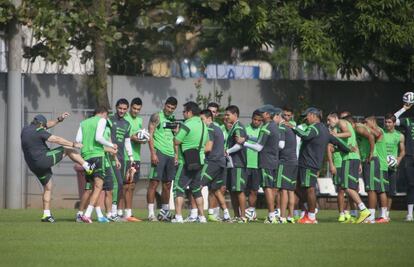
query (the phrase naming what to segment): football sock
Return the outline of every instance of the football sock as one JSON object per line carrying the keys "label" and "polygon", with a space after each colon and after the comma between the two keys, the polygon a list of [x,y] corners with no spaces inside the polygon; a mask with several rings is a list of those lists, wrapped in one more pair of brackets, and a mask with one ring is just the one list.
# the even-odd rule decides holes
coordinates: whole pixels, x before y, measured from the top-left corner
{"label": "football sock", "polygon": [[362,210],[366,209],[366,207],[364,203],[362,202],[358,204],[359,209]]}
{"label": "football sock", "polygon": [[412,217],[413,216],[413,212],[414,204],[408,204],[408,211],[407,209],[408,213],[407,215]]}
{"label": "football sock", "polygon": [[76,215],[83,216],[84,212],[80,210],[76,213],[78,214]]}
{"label": "football sock", "polygon": [[374,209],[369,209],[369,210],[371,214],[368,218],[368,220],[375,220],[375,216],[376,210]]}
{"label": "football sock", "polygon": [[338,215],[343,216],[346,214],[344,212],[339,212],[341,213]]}
{"label": "football sock", "polygon": [[43,217],[47,217],[51,216],[51,214],[50,210],[44,210],[43,213]]}
{"label": "football sock", "polygon": [[107,212],[106,217],[108,218],[112,217],[112,212]]}
{"label": "football sock", "polygon": [[387,207],[381,207],[381,217],[385,219],[387,218]]}
{"label": "football sock", "polygon": [[190,212],[190,217],[192,218],[196,218],[198,215],[198,209],[191,209]]}
{"label": "football sock", "polygon": [[91,217],[92,211],[93,213],[94,206],[90,205],[89,204],[86,210],[84,215],[87,217]]}
{"label": "football sock", "polygon": [[227,208],[223,210],[224,215],[222,216],[226,219],[229,219],[230,217],[229,211]]}
{"label": "football sock", "polygon": [[268,215],[269,219],[271,220],[275,219],[275,213],[273,212],[269,212]]}
{"label": "football sock", "polygon": [[95,210],[98,217],[99,218],[103,217],[103,214],[101,208],[98,206],[99,207],[95,207]]}
{"label": "football sock", "polygon": [[213,214],[217,217],[221,216],[220,215],[220,207],[215,207],[217,208],[213,208],[214,213]]}
{"label": "football sock", "polygon": [[155,214],[154,209],[154,203],[150,203],[149,205],[148,203],[148,209],[149,217],[154,216],[154,212]]}
{"label": "football sock", "polygon": [[161,208],[165,211],[169,211],[169,204],[162,204],[162,207]]}
{"label": "football sock", "polygon": [[121,217],[123,216],[123,210],[122,209],[118,209],[117,211],[117,215]]}
{"label": "football sock", "polygon": [[208,215],[214,215],[214,209],[209,208],[208,211]]}
{"label": "football sock", "polygon": [[280,209],[276,209],[275,212],[275,214],[280,215]]}
{"label": "football sock", "polygon": [[356,217],[358,216],[358,211],[356,210],[351,210],[350,212],[351,216]]}
{"label": "football sock", "polygon": [[177,221],[179,221],[183,220],[182,215],[177,215],[176,213],[175,217]]}
{"label": "football sock", "polygon": [[132,216],[132,209],[125,209],[125,213],[127,218]]}
{"label": "football sock", "polygon": [[111,213],[115,216],[117,213],[117,205],[116,204],[112,204],[112,208],[111,211],[112,209]]}

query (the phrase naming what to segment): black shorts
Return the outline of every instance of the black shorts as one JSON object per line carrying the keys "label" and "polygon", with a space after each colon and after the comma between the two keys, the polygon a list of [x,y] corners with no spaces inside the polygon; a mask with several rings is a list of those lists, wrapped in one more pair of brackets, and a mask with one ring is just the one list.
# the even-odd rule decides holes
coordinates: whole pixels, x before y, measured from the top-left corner
{"label": "black shorts", "polygon": [[298,166],[296,165],[289,165],[279,164],[276,180],[276,188],[292,191],[296,190],[296,183],[298,170]]}
{"label": "black shorts", "polygon": [[115,175],[112,166],[110,166],[106,168],[105,173],[103,188],[104,191],[112,191],[114,186],[114,179]]}
{"label": "black shorts", "polygon": [[49,151],[42,157],[38,160],[33,162],[28,163],[29,168],[36,176],[42,185],[46,185],[49,181],[53,175],[51,167],[52,167],[61,161],[63,157],[64,153],[64,148],[62,147],[58,147]]}
{"label": "black shorts", "polygon": [[264,168],[260,169],[260,176],[261,184],[262,188],[275,188],[276,176],[276,169],[262,169]]}
{"label": "black shorts", "polygon": [[351,159],[349,160],[342,160],[341,173],[340,175],[341,179],[340,187],[343,189],[352,189],[358,191],[359,191],[359,172],[360,160],[356,159]]}
{"label": "black shorts", "polygon": [[404,158],[405,166],[405,176],[407,180],[407,185],[410,186],[414,186],[414,156],[410,155],[406,155]]}
{"label": "black shorts", "polygon": [[187,187],[188,186],[194,197],[194,198],[198,198],[202,196],[201,191],[202,187],[201,176],[201,170],[195,171],[190,171],[186,170],[185,165],[181,163],[180,163],[177,170],[173,185],[173,189],[174,197],[184,197],[185,195],[185,191]]}
{"label": "black shorts", "polygon": [[206,163],[203,167],[201,175],[202,185],[203,186],[208,186],[209,189],[214,190],[220,189],[224,184],[225,186],[225,178],[227,171],[227,169],[214,162],[209,162],[211,163]]}
{"label": "black shorts", "polygon": [[260,178],[261,180],[260,169],[248,168],[246,170],[246,178],[247,180],[246,191],[258,191],[260,187]]}
{"label": "black shorts", "polygon": [[[133,164],[134,167],[136,172],[135,172],[132,183],[137,183],[140,177],[140,161],[134,161]],[[131,162],[129,161],[128,160],[126,164],[127,168],[125,171],[124,179],[123,184],[127,184],[126,181],[126,175],[127,171],[131,166]]]}
{"label": "black shorts", "polygon": [[164,154],[157,150],[156,149],[156,154],[158,158],[159,162],[157,165],[151,165],[149,177],[149,179],[157,180],[165,182],[169,182],[173,180],[176,175],[176,170],[175,161],[174,157],[168,156]]}
{"label": "black shorts", "polygon": [[228,168],[227,171],[227,190],[231,191],[232,192],[244,192],[246,189],[246,184],[247,186],[246,179],[246,168],[236,167],[234,168]]}
{"label": "black shorts", "polygon": [[341,176],[342,170],[342,168],[340,167],[336,167],[336,173],[337,174],[333,175],[332,180],[333,178],[333,183],[336,187],[340,187],[342,180]]}
{"label": "black shorts", "polygon": [[369,162],[364,161],[362,165],[363,171],[363,178],[365,186],[366,191],[375,191],[380,192],[381,190],[381,181],[382,173],[380,170],[380,165],[378,157],[373,157],[371,161]]}
{"label": "black shorts", "polygon": [[318,171],[299,166],[298,169],[298,177],[300,184],[301,187],[307,187],[305,188],[312,187],[316,187],[318,175]]}
{"label": "black shorts", "polygon": [[86,179],[86,181],[92,183],[94,182],[94,178],[99,178],[103,180],[104,180],[106,172],[105,161],[105,156],[101,156],[103,157],[93,157],[86,160],[90,165],[95,164],[95,168],[93,173],[90,175],[85,175]]}
{"label": "black shorts", "polygon": [[388,195],[391,196],[396,196],[397,192],[397,187],[398,171],[395,169],[389,169],[388,172],[388,176],[389,186]]}

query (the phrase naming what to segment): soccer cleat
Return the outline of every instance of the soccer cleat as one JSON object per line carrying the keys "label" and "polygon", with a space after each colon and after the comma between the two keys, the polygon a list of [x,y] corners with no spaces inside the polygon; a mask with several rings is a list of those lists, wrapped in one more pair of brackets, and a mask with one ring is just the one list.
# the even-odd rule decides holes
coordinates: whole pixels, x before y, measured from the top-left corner
{"label": "soccer cleat", "polygon": [[353,216],[348,216],[350,217],[345,216],[345,221],[342,223],[355,223],[355,222],[357,218]]}
{"label": "soccer cleat", "polygon": [[45,222],[54,223],[56,222],[53,216],[45,216],[41,218],[41,222]]}
{"label": "soccer cleat", "polygon": [[408,222],[413,222],[414,221],[413,216],[407,215],[405,221]]}
{"label": "soccer cleat", "polygon": [[88,217],[84,215],[82,216],[81,217],[82,222],[90,224],[93,223],[90,217]]}
{"label": "soccer cleat", "polygon": [[288,222],[286,218],[282,217],[279,218],[279,223],[282,224],[288,224]]}
{"label": "soccer cleat", "polygon": [[343,223],[346,221],[346,218],[344,214],[340,214],[338,218],[338,222]]}
{"label": "soccer cleat", "polygon": [[182,218],[178,219],[177,218],[173,218],[171,221],[171,223],[184,223],[183,219]]}
{"label": "soccer cleat", "polygon": [[232,221],[230,217],[226,218],[225,217],[221,220],[223,221],[221,222],[232,223]]}
{"label": "soccer cleat", "polygon": [[81,216],[83,215],[77,214],[76,217],[76,222],[78,223],[82,223],[82,221]]}
{"label": "soccer cleat", "polygon": [[309,215],[305,215],[305,216],[301,218],[298,222],[300,224],[316,224],[318,223],[316,219],[311,219],[307,216]]}
{"label": "soccer cleat", "polygon": [[92,175],[96,167],[96,165],[97,164],[94,163],[90,164],[90,165],[88,170],[85,170],[85,174],[88,175]]}
{"label": "soccer cleat", "polygon": [[221,221],[216,215],[212,214],[208,214],[207,220],[210,222],[219,222]]}
{"label": "soccer cleat", "polygon": [[193,217],[189,216],[183,221],[186,223],[193,223],[197,221],[197,217]]}
{"label": "soccer cleat", "polygon": [[113,215],[107,218],[107,219],[112,222],[120,222],[122,221],[120,216],[116,215]]}
{"label": "soccer cleat", "polygon": [[296,222],[296,220],[294,218],[290,217],[288,217],[287,220],[288,223],[295,224]]}
{"label": "soccer cleat", "polygon": [[360,212],[359,216],[355,222],[356,223],[358,224],[364,222],[371,214],[369,210],[367,209],[365,209],[361,211]]}
{"label": "soccer cleat", "polygon": [[169,210],[165,210],[161,209],[159,212],[157,217],[158,221],[170,222],[172,217],[172,216]]}
{"label": "soccer cleat", "polygon": [[154,215],[150,215],[149,217],[148,215],[148,221],[151,222],[157,222],[158,220]]}
{"label": "soccer cleat", "polygon": [[142,220],[137,218],[133,216],[129,216],[131,217],[128,217],[127,216],[126,221],[131,222],[141,222]]}
{"label": "soccer cleat", "polygon": [[205,216],[198,216],[197,221],[197,222],[202,223],[207,223],[207,218],[206,220]]}
{"label": "soccer cleat", "polygon": [[110,222],[109,219],[108,219],[105,217],[98,217],[98,220],[96,220],[100,223],[109,223]]}
{"label": "soccer cleat", "polygon": [[267,217],[264,222],[266,224],[277,224],[279,223],[277,219],[276,218],[272,218],[272,219],[268,217]]}
{"label": "soccer cleat", "polygon": [[244,224],[244,223],[248,223],[248,219],[245,217],[240,217],[239,219],[238,217],[237,223]]}
{"label": "soccer cleat", "polygon": [[375,221],[375,223],[382,224],[389,223],[389,220],[387,218],[380,217],[379,219],[378,217]]}

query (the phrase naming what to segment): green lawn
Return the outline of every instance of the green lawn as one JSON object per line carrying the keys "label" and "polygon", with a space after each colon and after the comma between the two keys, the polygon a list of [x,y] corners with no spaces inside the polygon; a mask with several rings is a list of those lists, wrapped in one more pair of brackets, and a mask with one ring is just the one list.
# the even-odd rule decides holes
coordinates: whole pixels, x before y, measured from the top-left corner
{"label": "green lawn", "polygon": [[[205,224],[176,224],[153,222],[134,223],[84,224],[74,222],[74,210],[55,210],[54,215],[58,221],[56,224],[40,223],[41,210],[0,210],[0,266],[163,266],[179,267],[186,266],[325,266],[413,266],[414,240],[414,223],[404,222],[404,212],[392,212],[393,222],[387,225],[347,225],[335,223],[337,213],[333,211],[320,211],[318,225],[266,225],[261,222],[246,224],[209,223]],[[136,209],[135,214],[142,217],[146,215],[145,211]],[[264,216],[265,212],[261,210],[259,214]]]}

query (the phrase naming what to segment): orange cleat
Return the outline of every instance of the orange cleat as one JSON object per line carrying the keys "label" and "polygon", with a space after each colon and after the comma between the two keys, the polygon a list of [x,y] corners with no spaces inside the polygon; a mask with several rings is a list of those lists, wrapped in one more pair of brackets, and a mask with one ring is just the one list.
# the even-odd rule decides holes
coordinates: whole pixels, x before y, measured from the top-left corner
{"label": "orange cleat", "polygon": [[139,222],[143,221],[133,216],[131,216],[125,219],[129,222]]}
{"label": "orange cleat", "polygon": [[316,219],[310,219],[307,214],[304,216],[300,219],[299,219],[298,223],[301,224],[316,224],[318,223]]}
{"label": "orange cleat", "polygon": [[383,224],[384,223],[389,223],[389,219],[381,217],[379,219],[378,217],[375,221],[375,223]]}

